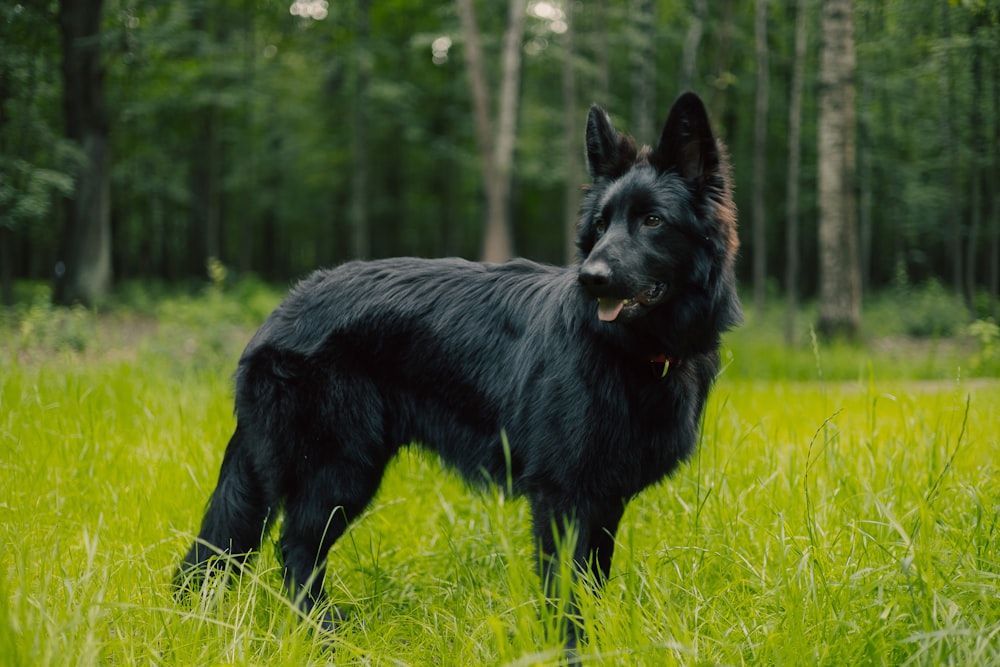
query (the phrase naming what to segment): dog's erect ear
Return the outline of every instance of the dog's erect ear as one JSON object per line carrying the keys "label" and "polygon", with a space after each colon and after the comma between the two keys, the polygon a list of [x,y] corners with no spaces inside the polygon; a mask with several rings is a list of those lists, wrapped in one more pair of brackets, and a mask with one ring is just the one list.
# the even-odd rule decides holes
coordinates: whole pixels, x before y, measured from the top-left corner
{"label": "dog's erect ear", "polygon": [[660,171],[674,171],[687,180],[697,181],[717,173],[720,166],[720,157],[704,104],[696,94],[688,92],[681,95],[673,105],[663,129],[659,143],[649,157],[650,163]]}
{"label": "dog's erect ear", "polygon": [[586,145],[589,173],[595,181],[602,178],[613,179],[625,173],[633,164],[637,152],[634,140],[614,129],[609,116],[600,106],[593,105],[589,112],[586,131]]}

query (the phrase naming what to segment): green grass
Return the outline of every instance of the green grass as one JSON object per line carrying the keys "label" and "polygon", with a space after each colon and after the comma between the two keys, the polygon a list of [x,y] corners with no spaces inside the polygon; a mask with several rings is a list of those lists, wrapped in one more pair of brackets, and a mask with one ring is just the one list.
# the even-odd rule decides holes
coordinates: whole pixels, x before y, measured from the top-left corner
{"label": "green grass", "polygon": [[[350,614],[329,654],[285,601],[272,537],[236,587],[208,587],[198,599],[182,605],[173,599],[169,579],[199,522],[233,424],[229,377],[241,348],[278,295],[257,286],[191,296],[132,292],[127,305],[103,314],[51,310],[39,299],[6,313],[0,333],[0,665],[515,665],[558,664],[555,624],[533,571],[528,509],[524,501],[469,490],[433,458],[409,449],[394,462],[372,507],[331,553],[327,590]],[[901,357],[880,339],[861,346],[813,344],[806,329],[792,349],[780,344],[780,318],[757,317],[727,339],[727,364],[707,411],[699,454],[670,479],[633,501],[622,523],[611,581],[600,599],[579,591],[589,640],[582,649],[588,665],[1000,665],[1000,386],[993,360],[968,339],[909,340]]]}

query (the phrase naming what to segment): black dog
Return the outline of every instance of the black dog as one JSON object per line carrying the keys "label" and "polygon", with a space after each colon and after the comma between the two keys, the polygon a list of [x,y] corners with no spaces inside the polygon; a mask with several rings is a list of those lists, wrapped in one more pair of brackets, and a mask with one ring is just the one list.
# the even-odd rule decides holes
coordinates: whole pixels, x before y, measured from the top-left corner
{"label": "black dog", "polygon": [[[325,599],[323,581],[326,553],[375,495],[387,463],[404,444],[419,443],[433,449],[468,480],[507,483],[530,500],[543,577],[552,585],[555,548],[569,529],[575,531],[573,562],[600,582],[608,577],[618,524],[627,501],[671,472],[694,448],[702,408],[719,367],[720,333],[741,321],[733,267],[738,244],[735,211],[724,150],[713,136],[701,99],[689,92],[675,102],[656,148],[638,148],[633,139],[614,130],[606,113],[595,105],[589,112],[586,141],[591,177],[581,209],[578,242],[581,264],[564,268],[517,260],[499,266],[457,260],[395,259],[349,264],[315,273],[301,282],[269,317],[244,350],[235,378],[236,425],[198,538],[181,565],[179,582],[204,573],[215,555],[245,556],[254,551],[280,508],[284,509],[281,544],[286,585],[305,613]],[[575,643],[576,629],[570,625],[568,642]],[[333,629],[329,611],[322,622]]]}

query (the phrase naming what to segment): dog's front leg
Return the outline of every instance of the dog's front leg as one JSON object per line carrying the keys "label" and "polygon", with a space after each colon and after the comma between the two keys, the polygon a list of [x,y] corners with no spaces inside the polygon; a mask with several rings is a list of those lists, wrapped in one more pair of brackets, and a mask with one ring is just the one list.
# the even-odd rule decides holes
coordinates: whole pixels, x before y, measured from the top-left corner
{"label": "dog's front leg", "polygon": [[[596,502],[590,499],[578,502],[545,494],[538,494],[531,498],[536,543],[538,547],[539,570],[549,601],[562,611],[561,631],[564,637],[568,656],[574,655],[583,633],[578,604],[573,591],[573,582],[589,572],[591,582],[598,588],[602,587],[609,576],[615,536],[624,508],[624,502]],[[573,556],[567,564],[560,555]]]}

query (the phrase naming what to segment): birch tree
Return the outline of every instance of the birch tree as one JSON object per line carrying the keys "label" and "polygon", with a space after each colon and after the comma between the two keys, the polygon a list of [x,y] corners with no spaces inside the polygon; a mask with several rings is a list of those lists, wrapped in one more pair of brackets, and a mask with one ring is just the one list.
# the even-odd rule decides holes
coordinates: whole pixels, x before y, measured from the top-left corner
{"label": "birch tree", "polygon": [[753,278],[754,308],[759,313],[763,312],[766,294],[767,268],[766,264],[767,254],[766,214],[765,209],[767,133],[768,100],[769,96],[769,51],[767,43],[767,0],[756,0],[755,21],[755,34],[757,77],[755,97],[752,198],[753,250]]}
{"label": "birch tree", "polygon": [[786,311],[785,342],[790,345],[795,341],[796,318],[798,309],[798,290],[800,255],[799,243],[800,229],[800,180],[801,158],[802,102],[805,74],[805,62],[807,42],[807,16],[808,0],[797,0],[794,47],[794,58],[789,106],[786,202],[786,263],[785,267]]}
{"label": "birch tree", "polygon": [[503,39],[501,83],[495,131],[487,88],[487,79],[472,0],[456,0],[464,38],[466,68],[472,94],[474,118],[480,166],[487,200],[487,210],[482,253],[483,260],[489,262],[503,262],[513,257],[514,247],[510,211],[513,154],[515,142],[522,46],[526,11],[526,0],[509,0],[507,24]]}
{"label": "birch tree", "polygon": [[818,144],[819,259],[820,267],[818,330],[826,337],[841,335],[851,338],[858,336],[861,322],[861,290],[855,185],[856,175],[855,152],[855,76],[856,64],[852,0],[823,0],[821,8],[821,24],[822,40],[820,50]]}

